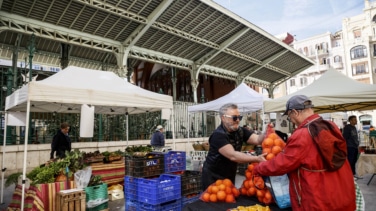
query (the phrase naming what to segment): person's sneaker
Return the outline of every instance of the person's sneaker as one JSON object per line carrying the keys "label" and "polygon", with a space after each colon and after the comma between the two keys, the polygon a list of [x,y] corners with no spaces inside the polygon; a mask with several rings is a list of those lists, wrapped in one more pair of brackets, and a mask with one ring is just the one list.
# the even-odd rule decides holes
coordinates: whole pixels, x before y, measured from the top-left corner
{"label": "person's sneaker", "polygon": [[359,179],[363,179],[363,177],[356,175],[354,175],[354,178]]}

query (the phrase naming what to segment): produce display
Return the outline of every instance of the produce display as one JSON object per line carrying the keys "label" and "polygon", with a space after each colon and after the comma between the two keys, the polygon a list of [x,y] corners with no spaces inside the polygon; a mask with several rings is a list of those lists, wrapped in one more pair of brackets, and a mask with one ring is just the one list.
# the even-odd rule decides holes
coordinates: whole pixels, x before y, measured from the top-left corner
{"label": "produce display", "polygon": [[55,159],[47,162],[47,163],[35,168],[30,172],[26,175],[28,179],[30,179],[32,185],[38,184],[58,182],[59,181],[67,181],[67,177],[69,178],[68,180],[73,180],[73,175],[76,171],[86,168],[87,164],[84,160],[84,154],[77,149],[66,153],[66,157],[61,159]]}
{"label": "produce display", "polygon": [[237,208],[233,208],[226,210],[229,211],[270,211],[272,210],[268,207],[270,206],[264,206],[257,204],[256,205],[250,206],[238,206]]}
{"label": "produce display", "polygon": [[[77,149],[66,153],[66,157],[61,159],[57,158],[52,160],[47,161],[46,163],[40,166],[35,168],[25,176],[30,179],[32,185],[48,183],[59,182],[64,182],[68,180],[73,180],[73,175],[76,171],[81,170],[88,166],[89,164],[99,162],[108,162],[116,160],[120,160],[126,153],[120,151],[110,152],[106,151],[101,153],[98,151],[86,153],[87,152],[81,152]],[[96,175],[92,175],[88,186],[93,186],[101,184],[101,176]]]}
{"label": "produce display", "polygon": [[148,153],[152,152],[153,149],[152,148],[150,145],[145,146],[139,145],[141,146],[137,146],[133,145],[134,146],[130,146],[125,149],[125,156],[141,157],[145,157]]}
{"label": "produce display", "polygon": [[205,202],[219,202],[234,203],[237,201],[234,199],[240,195],[239,191],[234,185],[230,179],[222,179],[224,180],[219,179],[214,183],[212,184],[201,194],[200,199]]}

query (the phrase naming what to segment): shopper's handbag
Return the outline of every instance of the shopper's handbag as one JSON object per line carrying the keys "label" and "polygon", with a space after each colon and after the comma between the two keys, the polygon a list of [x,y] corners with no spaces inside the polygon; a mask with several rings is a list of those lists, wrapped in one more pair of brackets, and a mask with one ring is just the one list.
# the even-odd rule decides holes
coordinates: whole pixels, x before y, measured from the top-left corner
{"label": "shopper's handbag", "polygon": [[284,209],[292,206],[291,205],[289,190],[289,179],[287,175],[288,174],[285,174],[281,176],[269,176],[265,178],[265,184],[269,189],[273,196],[274,200],[280,209]]}

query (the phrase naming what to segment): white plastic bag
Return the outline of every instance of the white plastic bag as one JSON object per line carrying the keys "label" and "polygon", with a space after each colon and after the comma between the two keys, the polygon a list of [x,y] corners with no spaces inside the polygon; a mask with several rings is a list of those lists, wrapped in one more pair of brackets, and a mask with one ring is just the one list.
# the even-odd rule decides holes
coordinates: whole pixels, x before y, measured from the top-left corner
{"label": "white plastic bag", "polygon": [[79,189],[83,189],[89,185],[87,184],[91,181],[90,180],[92,173],[92,171],[91,166],[89,166],[81,170],[79,170],[75,173],[74,174],[74,180],[77,188]]}

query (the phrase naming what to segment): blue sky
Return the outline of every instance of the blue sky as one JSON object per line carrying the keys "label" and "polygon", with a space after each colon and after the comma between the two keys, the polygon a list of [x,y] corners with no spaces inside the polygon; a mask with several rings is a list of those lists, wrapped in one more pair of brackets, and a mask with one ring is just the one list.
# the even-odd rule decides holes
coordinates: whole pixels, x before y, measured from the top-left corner
{"label": "blue sky", "polygon": [[273,35],[277,35],[287,32],[295,36],[297,40],[301,40],[310,37],[327,32],[334,33],[342,29],[342,19],[348,17],[356,16],[363,12],[364,4],[364,0],[263,0],[259,1],[253,0],[213,0],[217,3],[243,18]]}

